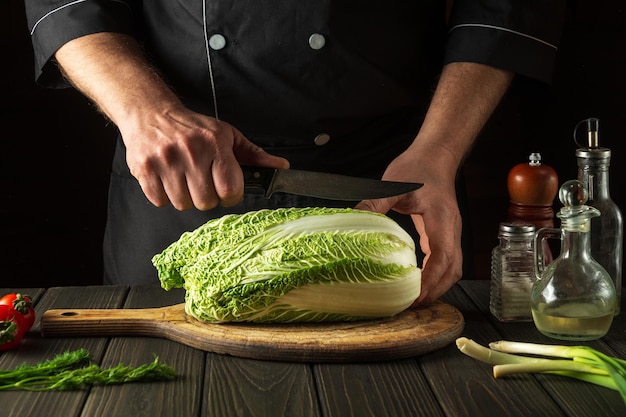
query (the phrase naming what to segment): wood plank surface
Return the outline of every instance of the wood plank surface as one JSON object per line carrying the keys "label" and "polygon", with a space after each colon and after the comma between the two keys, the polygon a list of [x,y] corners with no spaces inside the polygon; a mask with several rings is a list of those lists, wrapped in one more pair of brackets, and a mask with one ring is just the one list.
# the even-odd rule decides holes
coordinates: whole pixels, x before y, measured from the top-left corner
{"label": "wood plank surface", "polygon": [[310,365],[301,363],[291,363],[255,360],[208,353],[206,364],[202,416],[265,417],[285,416],[314,417],[320,416],[317,394]]}
{"label": "wood plank surface", "polygon": [[395,416],[430,417],[436,417],[444,415],[425,378],[420,369],[416,359],[405,360],[366,364],[323,364],[315,366],[315,370],[320,400],[325,411],[324,416],[391,417]]}

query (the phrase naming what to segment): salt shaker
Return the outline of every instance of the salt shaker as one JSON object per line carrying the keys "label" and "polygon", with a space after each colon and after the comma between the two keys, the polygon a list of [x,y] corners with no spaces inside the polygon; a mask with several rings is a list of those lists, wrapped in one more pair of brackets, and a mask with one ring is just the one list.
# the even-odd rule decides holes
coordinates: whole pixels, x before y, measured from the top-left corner
{"label": "salt shaker", "polygon": [[530,295],[532,286],[535,280],[533,247],[535,231],[535,225],[529,223],[517,222],[504,222],[499,225],[499,245],[492,250],[491,269],[490,306],[491,313],[500,321],[532,321],[530,302]]}

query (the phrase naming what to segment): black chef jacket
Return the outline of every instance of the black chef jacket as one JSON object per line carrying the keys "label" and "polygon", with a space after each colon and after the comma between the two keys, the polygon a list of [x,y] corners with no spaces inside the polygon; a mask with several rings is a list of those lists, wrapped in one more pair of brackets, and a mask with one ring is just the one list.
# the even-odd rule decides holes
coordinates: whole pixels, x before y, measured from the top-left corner
{"label": "black chef jacket", "polygon": [[[187,106],[196,111],[227,121],[269,152],[288,158],[292,167],[379,178],[389,162],[410,144],[419,129],[441,63],[460,61],[476,62],[503,68],[543,81],[550,78],[562,21],[563,0],[477,0],[455,1],[448,25],[446,0],[389,0],[384,3],[358,0],[46,0],[25,0],[34,49],[37,82],[50,87],[68,86],[54,63],[53,53],[68,40],[96,32],[119,32],[135,36],[145,48],[146,54]],[[156,276],[149,259],[186,231],[227,212],[243,212],[264,207],[320,205],[346,205],[350,203],[278,196],[268,201],[258,194],[248,193],[243,203],[232,209],[178,212],[171,207],[157,208],[150,204],[126,166],[124,143],[118,139],[110,185],[108,218],[104,246],[106,283],[154,283]]]}

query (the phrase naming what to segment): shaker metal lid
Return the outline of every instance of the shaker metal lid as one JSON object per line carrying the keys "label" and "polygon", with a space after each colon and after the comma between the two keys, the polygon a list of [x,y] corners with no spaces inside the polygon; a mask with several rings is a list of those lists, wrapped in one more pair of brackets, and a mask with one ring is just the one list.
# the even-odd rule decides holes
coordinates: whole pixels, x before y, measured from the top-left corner
{"label": "shaker metal lid", "polygon": [[499,231],[502,236],[513,236],[530,237],[534,235],[535,231],[535,227],[533,224],[524,222],[515,221],[513,222],[504,222],[500,223],[499,227]]}

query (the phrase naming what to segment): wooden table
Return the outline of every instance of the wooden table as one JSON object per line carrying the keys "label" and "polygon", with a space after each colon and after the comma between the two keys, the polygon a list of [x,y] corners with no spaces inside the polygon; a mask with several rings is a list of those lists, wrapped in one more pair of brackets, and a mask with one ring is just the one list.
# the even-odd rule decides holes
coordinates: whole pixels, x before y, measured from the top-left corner
{"label": "wooden table", "polygon": [[[567,378],[548,375],[524,375],[495,380],[491,374],[491,367],[461,354],[454,344],[421,357],[377,363],[347,364],[313,364],[260,361],[206,353],[171,341],[145,337],[40,338],[37,323],[18,349],[0,354],[0,369],[10,369],[22,363],[38,363],[64,351],[86,348],[101,366],[114,366],[121,362],[133,366],[152,361],[154,354],[177,370],[179,377],[173,382],[139,383],[69,392],[38,392],[0,391],[0,416],[90,417],[145,416],[153,417],[230,416],[358,416],[423,416],[427,417],[448,416],[570,416],[593,417],[626,416],[626,406],[617,392]],[[62,287],[46,289],[0,288],[0,294],[18,290],[32,295],[39,315],[50,308],[140,308],[157,307],[182,302],[183,292],[166,292],[158,287]],[[558,343],[539,334],[532,323],[500,323],[488,313],[489,281],[465,281],[456,286],[442,299],[463,312],[466,324],[462,334],[482,344],[501,339],[548,343]],[[615,321],[609,334],[600,341],[585,343],[612,355],[626,358],[626,326],[623,312]]]}

